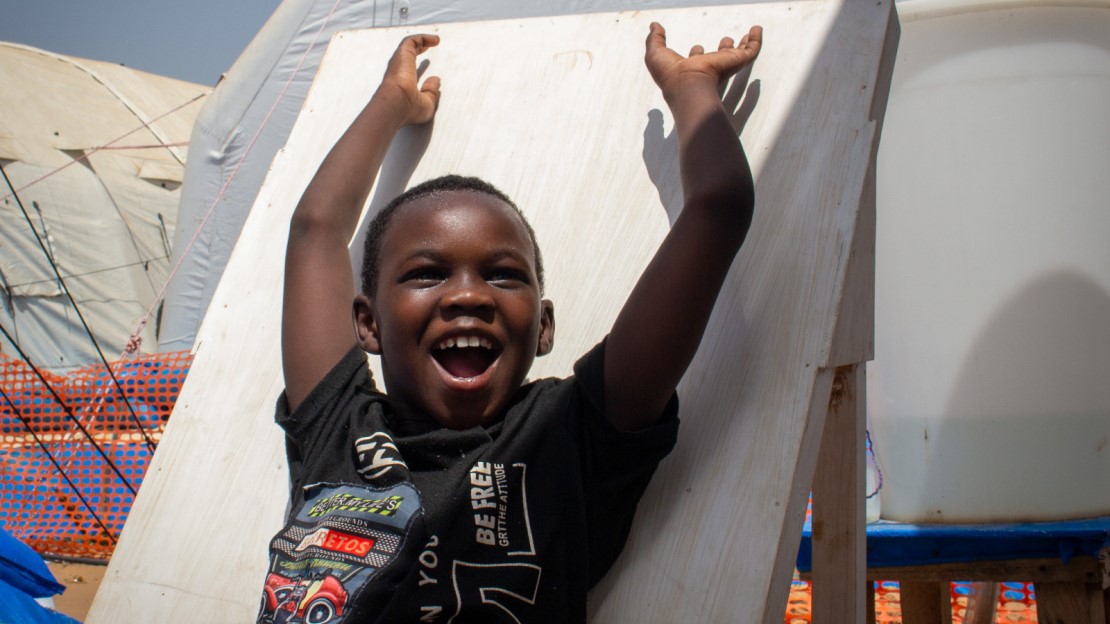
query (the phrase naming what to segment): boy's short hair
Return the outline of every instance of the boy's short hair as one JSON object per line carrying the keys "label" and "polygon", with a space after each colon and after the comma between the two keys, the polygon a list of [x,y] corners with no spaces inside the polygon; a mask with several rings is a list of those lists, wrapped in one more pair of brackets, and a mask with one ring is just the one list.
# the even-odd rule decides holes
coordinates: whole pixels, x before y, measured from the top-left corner
{"label": "boy's short hair", "polygon": [[541,252],[533,229],[521,210],[506,194],[485,180],[475,177],[450,174],[428,180],[409,189],[395,198],[375,215],[368,226],[364,246],[364,252],[361,276],[363,293],[370,297],[374,296],[378,281],[378,258],[382,241],[393,216],[400,207],[414,200],[443,192],[460,191],[470,191],[489,195],[503,202],[512,208],[520,218],[527,232],[534,249],[537,280],[542,294],[544,286],[544,276]]}

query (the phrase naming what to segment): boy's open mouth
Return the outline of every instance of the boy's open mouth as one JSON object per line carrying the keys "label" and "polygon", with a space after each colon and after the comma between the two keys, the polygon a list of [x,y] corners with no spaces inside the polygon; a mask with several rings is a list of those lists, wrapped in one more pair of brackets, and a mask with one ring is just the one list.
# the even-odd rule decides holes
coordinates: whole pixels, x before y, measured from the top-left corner
{"label": "boy's open mouth", "polygon": [[476,336],[456,336],[445,339],[433,348],[432,357],[447,374],[458,379],[472,379],[480,376],[490,368],[500,355],[500,348],[496,347],[490,340]]}

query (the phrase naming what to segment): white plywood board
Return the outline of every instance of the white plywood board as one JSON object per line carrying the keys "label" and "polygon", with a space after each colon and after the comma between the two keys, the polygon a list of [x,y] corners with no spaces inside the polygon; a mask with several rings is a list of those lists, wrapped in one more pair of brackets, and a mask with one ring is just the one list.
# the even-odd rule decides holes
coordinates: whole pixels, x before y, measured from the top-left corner
{"label": "white plywood board", "polygon": [[[758,181],[754,226],[721,294],[704,343],[680,388],[683,424],[677,449],[662,465],[642,504],[626,553],[590,598],[597,622],[781,621],[831,379],[828,362],[864,180],[875,149],[876,125],[870,117],[892,1],[810,1],[423,27],[442,36],[442,44],[428,53],[429,72],[443,77],[442,103],[433,126],[404,130],[392,148],[370,202],[371,212],[409,184],[447,172],[481,175],[505,190],[525,210],[538,233],[559,322],[555,353],[537,361],[532,376],[566,375],[577,357],[603,336],[681,204],[676,138],[665,104],[643,66],[643,41],[652,20],[665,23],[671,45],[680,51],[764,24],[765,44],[746,91],[738,84],[726,92]],[[388,57],[407,29],[344,32],[334,39],[287,145],[275,160],[199,333],[193,368],[135,505],[88,621],[241,622],[254,618],[266,569],[266,544],[280,526],[288,495],[282,436],[271,417],[280,388],[279,341],[281,272],[289,215],[320,161],[374,91]]]}

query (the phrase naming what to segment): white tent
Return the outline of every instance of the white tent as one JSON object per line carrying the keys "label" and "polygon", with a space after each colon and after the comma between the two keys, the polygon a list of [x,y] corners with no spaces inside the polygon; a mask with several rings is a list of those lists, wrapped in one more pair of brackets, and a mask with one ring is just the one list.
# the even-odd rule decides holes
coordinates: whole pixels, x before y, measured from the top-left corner
{"label": "white tent", "polygon": [[[0,43],[0,163],[10,183],[0,179],[0,326],[36,365],[62,370],[100,361],[90,333],[106,357],[117,358],[142,320],[151,319],[139,335],[146,350],[155,351],[159,293],[168,277],[170,242],[173,238],[189,132],[209,88],[107,63],[64,56],[16,44]],[[16,348],[0,334],[0,351],[16,356]]]}

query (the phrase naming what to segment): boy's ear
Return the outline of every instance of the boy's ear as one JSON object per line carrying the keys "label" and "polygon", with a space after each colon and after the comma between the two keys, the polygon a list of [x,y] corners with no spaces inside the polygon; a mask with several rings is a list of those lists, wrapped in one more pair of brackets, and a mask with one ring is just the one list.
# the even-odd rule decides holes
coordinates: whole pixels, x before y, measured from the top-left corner
{"label": "boy's ear", "polygon": [[381,346],[379,338],[378,326],[373,313],[373,305],[369,298],[362,294],[355,296],[353,304],[353,323],[358,343],[364,351],[377,355],[381,355]]}
{"label": "boy's ear", "polygon": [[553,302],[545,299],[541,301],[541,316],[540,314],[541,325],[536,354],[538,356],[545,356],[553,350],[555,323]]}

